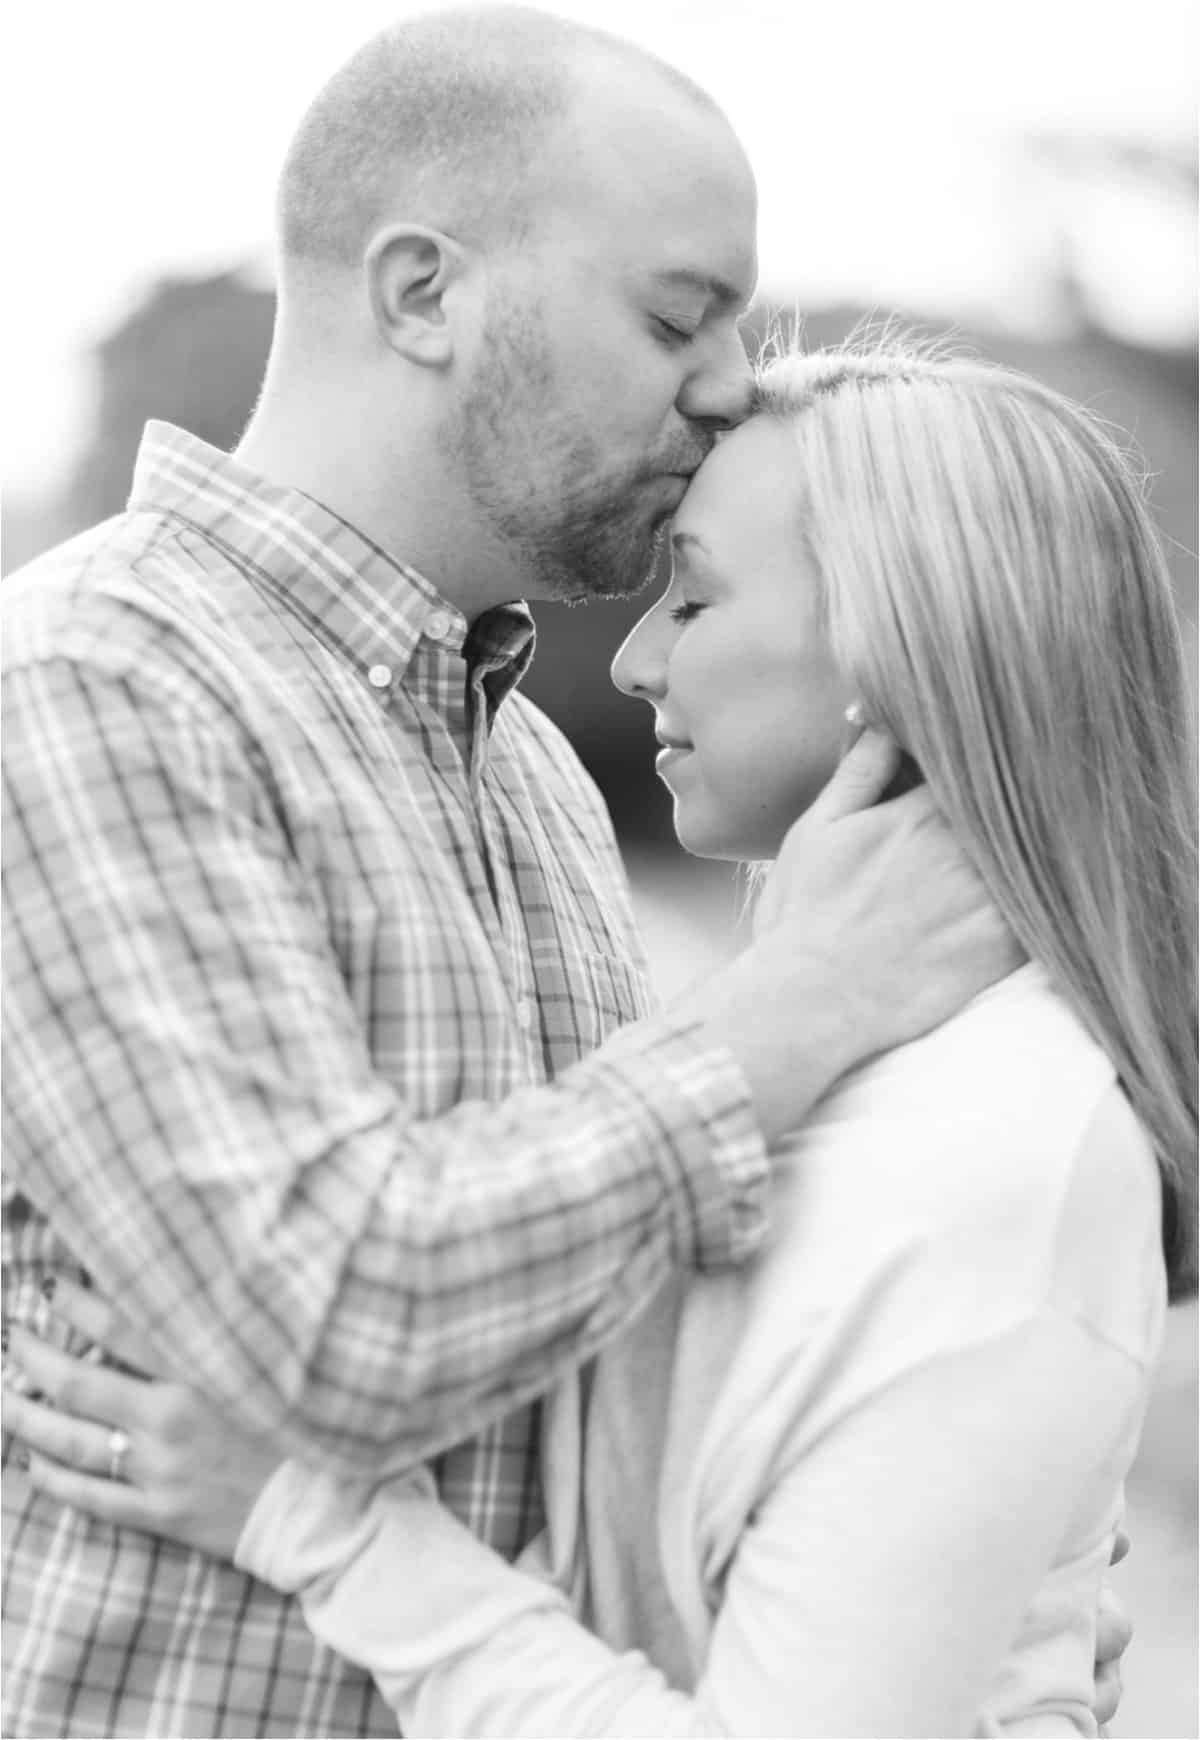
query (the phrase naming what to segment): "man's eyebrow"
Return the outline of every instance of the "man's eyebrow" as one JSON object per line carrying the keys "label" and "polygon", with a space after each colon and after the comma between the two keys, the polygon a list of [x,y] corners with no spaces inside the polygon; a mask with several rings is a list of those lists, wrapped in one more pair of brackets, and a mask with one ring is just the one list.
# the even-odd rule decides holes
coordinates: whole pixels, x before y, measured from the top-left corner
{"label": "man's eyebrow", "polygon": [[686,286],[714,296],[725,306],[744,308],[748,306],[751,298],[742,290],[719,275],[687,267],[665,269],[653,274],[661,282]]}

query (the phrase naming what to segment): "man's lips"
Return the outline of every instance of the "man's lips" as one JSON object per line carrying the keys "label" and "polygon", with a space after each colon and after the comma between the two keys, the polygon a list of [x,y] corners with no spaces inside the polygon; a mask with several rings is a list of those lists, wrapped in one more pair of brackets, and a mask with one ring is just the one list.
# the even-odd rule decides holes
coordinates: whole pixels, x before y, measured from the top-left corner
{"label": "man's lips", "polygon": [[663,468],[660,475],[675,477],[690,482],[693,477],[708,456],[708,450],[697,455],[691,455],[684,459]]}

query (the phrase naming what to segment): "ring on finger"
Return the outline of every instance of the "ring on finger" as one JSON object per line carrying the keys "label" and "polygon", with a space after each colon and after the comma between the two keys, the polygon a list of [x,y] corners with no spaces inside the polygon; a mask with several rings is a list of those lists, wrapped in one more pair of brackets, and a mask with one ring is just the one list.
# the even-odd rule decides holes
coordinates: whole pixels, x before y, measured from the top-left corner
{"label": "ring on finger", "polygon": [[125,1463],[130,1447],[129,1437],[123,1429],[115,1426],[110,1432],[108,1438],[108,1451],[109,1457],[108,1478],[115,1482],[123,1482],[125,1478]]}

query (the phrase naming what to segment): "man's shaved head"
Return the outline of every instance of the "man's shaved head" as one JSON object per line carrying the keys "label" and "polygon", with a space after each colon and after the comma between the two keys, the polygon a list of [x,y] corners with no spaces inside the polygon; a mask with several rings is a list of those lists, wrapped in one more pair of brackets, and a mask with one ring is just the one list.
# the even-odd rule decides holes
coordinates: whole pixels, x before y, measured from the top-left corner
{"label": "man's shaved head", "polygon": [[632,43],[529,6],[476,4],[402,20],[368,41],[325,85],[299,124],[279,187],[279,317],[250,452],[285,453],[289,478],[366,526],[459,601],[533,596],[574,599],[635,590],[649,578],[661,532],[717,432],[746,413],[751,378],[737,323],[756,282],[755,180],[744,150],[716,102],[681,72]]}
{"label": "man's shaved head", "polygon": [[622,38],[523,6],[466,7],[403,20],[370,38],[324,86],[300,123],[285,160],[278,196],[281,269],[285,278],[311,265],[354,269],[374,229],[388,218],[428,225],[476,245],[521,240],[535,221],[538,164],[544,162],[588,72],[609,70],[614,81],[652,72],[676,92],[715,112],[712,99],[676,69]]}

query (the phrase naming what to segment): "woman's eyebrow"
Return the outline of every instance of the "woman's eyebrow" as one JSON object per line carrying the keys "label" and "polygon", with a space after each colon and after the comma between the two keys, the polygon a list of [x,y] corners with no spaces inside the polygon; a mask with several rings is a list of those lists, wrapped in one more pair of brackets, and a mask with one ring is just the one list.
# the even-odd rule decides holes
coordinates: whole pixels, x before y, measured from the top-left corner
{"label": "woman's eyebrow", "polygon": [[712,553],[705,541],[695,534],[682,530],[671,532],[671,547],[674,557],[687,563],[693,551],[711,562]]}

